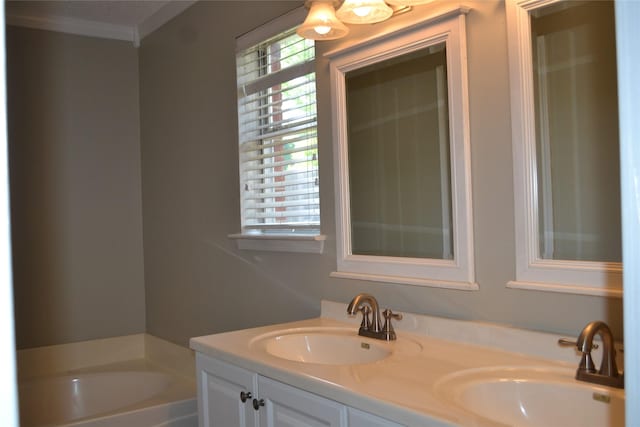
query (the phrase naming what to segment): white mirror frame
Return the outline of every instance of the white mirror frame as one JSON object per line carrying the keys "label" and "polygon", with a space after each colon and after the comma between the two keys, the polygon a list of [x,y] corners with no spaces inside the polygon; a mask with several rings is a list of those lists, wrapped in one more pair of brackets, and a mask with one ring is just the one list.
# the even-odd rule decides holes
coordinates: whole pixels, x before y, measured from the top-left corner
{"label": "white mirror frame", "polygon": [[507,287],[511,288],[601,296],[622,297],[622,264],[614,262],[568,261],[543,259],[539,257],[538,202],[536,162],[535,106],[531,41],[531,28],[530,13],[534,10],[564,0],[507,0],[506,5],[510,72],[514,185],[516,256],[516,280],[508,282]]}
{"label": "white mirror frame", "polygon": [[[332,277],[346,278],[464,290],[479,290],[475,281],[473,243],[469,126],[468,113],[468,90],[465,18],[470,9],[460,6],[400,30],[325,54],[330,60],[330,73],[332,96],[336,208],[337,272],[331,273]],[[454,260],[358,255],[352,254],[348,158],[345,76],[348,72],[441,43],[446,45],[448,83],[452,207]]]}

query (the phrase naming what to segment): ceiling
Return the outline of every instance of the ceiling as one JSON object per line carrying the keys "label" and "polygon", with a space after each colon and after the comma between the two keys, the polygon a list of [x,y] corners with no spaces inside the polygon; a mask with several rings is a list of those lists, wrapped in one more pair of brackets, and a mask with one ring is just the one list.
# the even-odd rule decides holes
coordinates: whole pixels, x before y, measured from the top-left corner
{"label": "ceiling", "polygon": [[8,25],[21,26],[88,36],[107,38],[130,41],[137,46],[143,38],[193,4],[196,0],[128,0],[124,1],[80,0],[35,1],[31,0],[7,0],[6,5],[6,19]]}

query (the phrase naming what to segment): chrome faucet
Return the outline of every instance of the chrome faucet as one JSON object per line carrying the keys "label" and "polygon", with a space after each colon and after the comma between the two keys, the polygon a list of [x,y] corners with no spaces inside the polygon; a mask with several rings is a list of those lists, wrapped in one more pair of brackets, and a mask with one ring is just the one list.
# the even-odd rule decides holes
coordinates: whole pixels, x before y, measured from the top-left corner
{"label": "chrome faucet", "polygon": [[[614,346],[614,339],[611,331],[607,324],[601,321],[593,321],[586,325],[580,334],[576,343],[577,348],[582,354],[579,366],[576,372],[576,379],[582,381],[619,388],[624,388],[624,376],[618,370],[616,362],[616,352]],[[597,333],[601,336],[603,348],[600,369],[596,370],[591,354],[591,350],[597,347],[593,344],[593,340]]]}
{"label": "chrome faucet", "polygon": [[[347,307],[347,311],[349,315],[355,315],[362,311],[363,317],[359,330],[359,335],[377,339],[387,340],[388,341],[396,339],[396,335],[391,323],[391,319],[401,320],[403,315],[394,313],[388,309],[382,311],[385,318],[384,325],[381,326],[379,305],[376,299],[371,294],[361,293],[354,297]],[[368,317],[371,313],[371,319]]]}

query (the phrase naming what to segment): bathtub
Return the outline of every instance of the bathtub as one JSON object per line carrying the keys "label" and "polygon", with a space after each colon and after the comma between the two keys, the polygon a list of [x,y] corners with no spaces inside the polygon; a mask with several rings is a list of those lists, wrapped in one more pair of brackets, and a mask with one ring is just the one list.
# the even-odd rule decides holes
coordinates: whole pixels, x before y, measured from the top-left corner
{"label": "bathtub", "polygon": [[195,396],[195,387],[192,381],[144,365],[142,369],[113,371],[88,370],[70,375],[59,375],[40,378],[33,378],[20,382],[19,389],[21,427],[60,426],[105,427],[197,427],[197,410]]}

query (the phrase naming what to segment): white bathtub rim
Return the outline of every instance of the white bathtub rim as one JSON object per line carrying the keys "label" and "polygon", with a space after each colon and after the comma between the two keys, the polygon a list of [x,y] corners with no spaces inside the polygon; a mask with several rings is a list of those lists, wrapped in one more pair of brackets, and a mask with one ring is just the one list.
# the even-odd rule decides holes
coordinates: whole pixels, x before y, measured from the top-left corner
{"label": "white bathtub rim", "polygon": [[60,374],[76,370],[141,358],[145,357],[144,334],[130,335],[47,346],[17,350],[18,370],[18,376],[20,380]]}
{"label": "white bathtub rim", "polygon": [[[29,426],[85,426],[92,426],[95,421],[134,413],[147,410],[156,412],[163,407],[169,408],[173,405],[188,404],[195,405],[196,386],[195,380],[181,376],[156,366],[146,359],[142,359],[83,369],[76,372],[71,372],[37,378],[31,378],[21,381],[23,385],[36,384],[40,381],[46,382],[50,381],[54,382],[58,380],[70,381],[75,377],[93,378],[99,376],[106,376],[110,374],[127,375],[133,375],[137,373],[150,374],[160,374],[167,377],[167,387],[143,400],[130,403],[125,403],[119,407],[73,419],[64,419],[56,415],[54,419],[44,424],[29,424]],[[150,426],[154,424],[140,424],[136,422],[136,426]],[[128,427],[132,424],[125,423],[122,427]],[[111,423],[104,425],[111,427]]]}
{"label": "white bathtub rim", "polygon": [[184,377],[195,379],[195,359],[193,351],[186,347],[181,346],[146,333],[40,347],[17,350],[17,356],[18,376],[19,380],[64,374],[75,371],[139,359],[147,359],[157,366]]}
{"label": "white bathtub rim", "polygon": [[[129,427],[134,424],[137,427],[154,427],[169,426],[174,427],[183,426],[197,426],[197,403],[195,397],[193,398],[180,400],[143,407],[137,408],[133,408],[123,411],[117,411],[92,417],[75,420],[70,423],[58,424],[50,427]],[[184,420],[185,424],[175,424]],[[171,419],[166,417],[171,415]]]}

